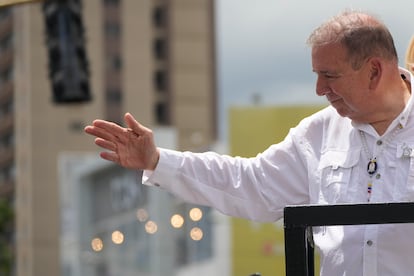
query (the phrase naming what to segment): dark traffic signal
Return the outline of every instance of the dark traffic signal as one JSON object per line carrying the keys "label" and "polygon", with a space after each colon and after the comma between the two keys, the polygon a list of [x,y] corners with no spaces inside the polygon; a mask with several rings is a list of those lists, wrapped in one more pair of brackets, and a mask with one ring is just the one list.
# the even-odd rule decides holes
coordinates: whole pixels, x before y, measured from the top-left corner
{"label": "dark traffic signal", "polygon": [[46,38],[46,44],[48,49],[49,65],[49,77],[51,82],[54,102],[59,103],[84,102],[91,100],[91,95],[89,83],[89,67],[85,47],[84,28],[81,13],[82,9],[80,0],[46,0],[43,5],[43,10],[45,18]]}

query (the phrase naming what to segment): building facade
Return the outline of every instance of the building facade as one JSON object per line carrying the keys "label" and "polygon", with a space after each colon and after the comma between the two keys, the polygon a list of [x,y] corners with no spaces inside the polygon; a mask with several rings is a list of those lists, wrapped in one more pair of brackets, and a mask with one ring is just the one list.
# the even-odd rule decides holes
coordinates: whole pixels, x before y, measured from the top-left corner
{"label": "building facade", "polygon": [[15,215],[15,228],[8,238],[15,254],[14,275],[59,275],[61,271],[60,243],[61,225],[61,197],[58,172],[59,156],[66,152],[96,153],[97,149],[90,138],[83,133],[83,127],[97,117],[122,123],[122,115],[129,110],[144,124],[150,127],[171,127],[177,132],[176,141],[177,149],[201,150],[209,147],[216,140],[216,88],[214,22],[214,1],[206,0],[139,0],[90,0],[82,2],[82,14],[85,30],[86,48],[89,64],[92,101],[73,104],[57,104],[53,102],[50,81],[48,77],[48,49],[45,42],[47,37],[41,3],[19,5],[0,10],[0,191],[0,197],[6,199],[13,207]]}

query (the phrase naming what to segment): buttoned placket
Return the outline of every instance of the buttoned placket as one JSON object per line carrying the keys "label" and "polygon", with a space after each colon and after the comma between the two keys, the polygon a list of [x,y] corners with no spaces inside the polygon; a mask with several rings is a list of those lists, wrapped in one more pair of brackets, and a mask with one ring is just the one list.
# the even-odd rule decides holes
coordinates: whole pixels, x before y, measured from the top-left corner
{"label": "buttoned placket", "polygon": [[378,225],[366,225],[365,230],[364,240],[363,253],[363,276],[378,276],[377,269],[377,253],[378,229]]}
{"label": "buttoned placket", "polygon": [[[378,273],[377,269],[378,247],[377,249],[378,241],[378,225],[366,225],[364,233],[363,256],[363,276],[376,276]],[[372,148],[372,155],[375,156],[379,155],[378,162],[378,167],[377,172],[373,175],[368,177],[366,183],[371,182],[372,184],[372,188],[370,198],[370,202],[377,202],[381,201],[384,187],[384,183],[382,179],[382,174],[386,165],[386,161],[380,158],[383,156],[378,154],[385,150],[382,148],[387,146],[387,143],[384,143],[382,138],[377,137],[375,143],[372,142],[367,144],[375,144]]]}
{"label": "buttoned placket", "polygon": [[[384,182],[383,182],[381,173],[385,172],[384,171],[384,167],[386,166],[386,162],[384,158],[380,158],[384,156],[379,156],[378,164],[378,168],[377,172],[373,175],[371,177],[372,184],[371,199],[372,202],[377,202],[381,201],[384,187]],[[384,151],[383,147],[387,147],[386,143],[384,143],[382,139],[378,139],[375,144],[375,146],[373,150],[373,154],[374,156],[378,155],[378,153]]]}
{"label": "buttoned placket", "polygon": [[[385,159],[383,159],[381,154],[384,149],[382,148],[387,146],[387,142],[385,144],[381,138],[377,138],[375,143],[371,150],[368,149],[368,152],[372,152],[372,156],[367,156],[367,158],[376,158],[378,166],[377,171],[372,175],[366,174],[366,180],[365,182],[367,186],[365,189],[367,190],[367,197],[368,201],[373,202],[381,200],[382,196],[383,188],[383,182],[381,173],[383,172],[386,163]],[[369,195],[368,188],[368,183],[371,183],[371,190]],[[372,144],[367,137],[367,148],[369,146],[368,144]]]}

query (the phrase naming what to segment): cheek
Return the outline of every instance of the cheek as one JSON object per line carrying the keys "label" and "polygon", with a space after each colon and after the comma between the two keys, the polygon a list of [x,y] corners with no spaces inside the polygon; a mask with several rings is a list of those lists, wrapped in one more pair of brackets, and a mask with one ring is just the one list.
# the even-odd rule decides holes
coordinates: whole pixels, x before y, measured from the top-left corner
{"label": "cheek", "polygon": [[357,86],[355,86],[353,80],[351,79],[352,80],[338,82],[332,85],[333,90],[339,95],[346,101],[348,101],[352,102],[356,100],[357,100],[358,96],[360,96],[358,92]]}

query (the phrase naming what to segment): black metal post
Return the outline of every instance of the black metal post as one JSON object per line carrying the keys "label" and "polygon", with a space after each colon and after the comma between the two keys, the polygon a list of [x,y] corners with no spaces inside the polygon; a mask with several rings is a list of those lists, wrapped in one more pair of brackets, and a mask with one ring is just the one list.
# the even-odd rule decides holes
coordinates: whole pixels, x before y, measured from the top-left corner
{"label": "black metal post", "polygon": [[284,210],[285,244],[286,272],[286,276],[314,276],[314,254],[310,239],[311,231],[307,231],[310,227],[315,226],[349,225],[374,224],[405,223],[414,223],[414,202],[400,202],[398,203],[381,203],[359,204],[323,205],[315,205],[287,206]]}
{"label": "black metal post", "polygon": [[285,251],[286,271],[286,275],[292,276],[293,275],[304,275],[308,276],[308,251],[306,237],[306,227],[291,227],[289,228],[285,228]]}

